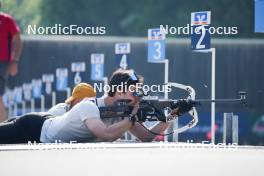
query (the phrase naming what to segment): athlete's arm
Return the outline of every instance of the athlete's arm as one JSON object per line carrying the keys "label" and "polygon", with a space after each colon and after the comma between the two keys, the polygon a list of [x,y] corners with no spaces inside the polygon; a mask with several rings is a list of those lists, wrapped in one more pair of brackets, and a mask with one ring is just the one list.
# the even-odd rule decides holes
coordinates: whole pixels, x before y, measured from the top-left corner
{"label": "athlete's arm", "polygon": [[103,123],[100,118],[90,118],[85,120],[85,124],[93,134],[104,141],[106,141],[111,142],[116,140],[121,137],[122,137],[123,134],[132,127],[132,122],[130,122],[128,118],[125,118],[125,119],[121,121],[108,126]]}
{"label": "athlete's arm", "polygon": [[[151,133],[142,126],[143,124],[142,125],[138,123],[134,123],[136,124],[130,129],[130,132],[140,140],[146,142],[150,142],[157,136]],[[158,122],[160,123],[158,123],[150,129],[152,131],[156,133],[160,133],[162,134],[170,125],[170,123]]]}
{"label": "athlete's arm", "polygon": [[12,52],[13,62],[10,64],[9,69],[9,73],[11,76],[15,76],[17,74],[18,70],[18,64],[19,58],[21,54],[22,48],[22,44],[20,36],[20,33],[18,32],[13,36],[12,45],[13,47]]}
{"label": "athlete's arm", "polygon": [[47,112],[47,113],[52,115],[54,116],[58,116],[62,115],[68,111],[68,105],[65,103],[60,103],[50,108]]}
{"label": "athlete's arm", "polygon": [[19,32],[17,33],[13,36],[13,46],[12,44],[13,48],[13,54],[12,52],[13,56],[13,60],[19,60],[19,58],[21,54],[22,48],[22,44],[20,34]]}

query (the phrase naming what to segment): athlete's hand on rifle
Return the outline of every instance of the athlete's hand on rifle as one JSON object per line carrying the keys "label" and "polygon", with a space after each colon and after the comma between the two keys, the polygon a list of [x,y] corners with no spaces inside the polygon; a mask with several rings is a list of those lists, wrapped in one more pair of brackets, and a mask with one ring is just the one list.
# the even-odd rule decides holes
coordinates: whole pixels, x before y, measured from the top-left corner
{"label": "athlete's hand on rifle", "polygon": [[177,101],[173,106],[173,108],[170,114],[174,116],[175,115],[180,116],[184,114],[189,112],[193,107],[193,102],[191,100],[185,99],[181,99]]}
{"label": "athlete's hand on rifle", "polygon": [[137,116],[137,113],[139,109],[139,102],[135,104],[133,109],[130,115],[129,116],[129,120],[134,124],[136,122],[142,121],[143,120],[139,118],[141,117]]}

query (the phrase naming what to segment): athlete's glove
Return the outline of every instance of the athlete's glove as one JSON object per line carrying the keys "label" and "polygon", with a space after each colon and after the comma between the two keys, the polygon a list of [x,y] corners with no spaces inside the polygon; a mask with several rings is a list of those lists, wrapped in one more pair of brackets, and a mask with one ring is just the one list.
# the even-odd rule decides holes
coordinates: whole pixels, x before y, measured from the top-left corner
{"label": "athlete's glove", "polygon": [[142,116],[142,115],[138,113],[138,114],[133,115],[131,114],[129,115],[129,119],[132,123],[133,121],[133,125],[135,122],[145,122],[146,120],[146,116]]}
{"label": "athlete's glove", "polygon": [[135,122],[143,122],[146,120],[141,118],[143,117],[137,115],[137,114],[139,110],[139,103],[137,103],[133,108],[132,112],[131,113],[128,118],[129,118],[129,119],[133,124],[133,126]]}
{"label": "athlete's glove", "polygon": [[135,122],[138,122],[139,120],[137,115],[134,115],[130,114],[128,118],[129,118],[129,122],[130,120],[133,124],[134,126]]}
{"label": "athlete's glove", "polygon": [[191,100],[185,99],[181,99],[179,100],[174,104],[172,108],[173,108],[171,114],[174,115],[174,114],[178,116],[180,116],[184,114],[189,112],[193,107],[193,102]]}

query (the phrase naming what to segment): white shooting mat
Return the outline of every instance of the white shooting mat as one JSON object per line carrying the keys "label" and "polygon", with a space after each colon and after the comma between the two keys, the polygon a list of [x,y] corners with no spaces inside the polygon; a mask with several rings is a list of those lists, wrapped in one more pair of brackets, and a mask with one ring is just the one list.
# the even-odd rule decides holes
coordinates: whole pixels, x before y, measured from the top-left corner
{"label": "white shooting mat", "polygon": [[209,175],[220,176],[237,175],[241,176],[256,175],[263,175],[264,151],[264,147],[236,146],[225,146],[205,144],[181,143],[122,143],[119,142],[115,143],[64,144],[30,145],[4,145],[0,146],[0,176],[29,176],[33,175],[46,176],[57,175],[70,176],[91,175],[114,176],[134,176],[138,175],[181,176],[195,176],[200,175],[204,176]]}

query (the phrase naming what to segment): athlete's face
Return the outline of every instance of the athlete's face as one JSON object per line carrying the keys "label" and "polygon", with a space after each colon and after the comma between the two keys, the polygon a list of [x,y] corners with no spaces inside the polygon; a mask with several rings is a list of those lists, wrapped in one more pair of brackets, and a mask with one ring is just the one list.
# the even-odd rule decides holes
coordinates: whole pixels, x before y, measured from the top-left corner
{"label": "athlete's face", "polygon": [[134,96],[134,95],[133,93],[136,88],[134,87],[136,86],[132,86],[128,89],[130,90],[124,93],[119,93],[118,99],[125,99],[130,100],[129,106],[130,105],[134,106],[139,100],[139,97]]}

